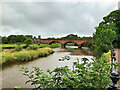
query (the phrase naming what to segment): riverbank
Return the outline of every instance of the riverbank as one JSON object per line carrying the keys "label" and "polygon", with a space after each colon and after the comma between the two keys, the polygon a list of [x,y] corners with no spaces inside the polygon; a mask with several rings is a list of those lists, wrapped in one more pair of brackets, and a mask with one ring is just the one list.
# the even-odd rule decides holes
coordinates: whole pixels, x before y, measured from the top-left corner
{"label": "riverbank", "polygon": [[[48,44],[30,44],[33,45],[38,45],[39,48],[49,47],[52,48],[56,48],[62,46],[58,43],[54,43],[50,45]],[[13,49],[18,45],[16,44],[0,44],[0,48],[5,49]],[[26,44],[22,44],[19,46],[23,46],[21,47],[26,48]]]}
{"label": "riverbank", "polygon": [[2,51],[2,54],[0,54],[1,56],[0,57],[2,57],[1,62],[0,60],[0,64],[5,64],[15,62],[20,62],[33,60],[41,57],[45,57],[55,52],[54,51],[54,50],[50,48],[46,48],[48,47],[44,48],[40,48],[37,50],[27,50],[25,49],[21,51],[14,51],[14,49],[6,49]]}
{"label": "riverbank", "polygon": [[[23,88],[33,88],[35,87],[31,86],[31,83],[25,84],[26,80],[28,80],[28,78],[22,75],[22,74],[19,70],[21,69],[18,67],[22,66],[27,68],[31,71],[34,69],[31,67],[38,67],[46,73],[47,69],[53,70],[54,69],[57,67],[65,66],[69,66],[70,69],[74,68],[71,66],[73,66],[73,62],[77,61],[77,59],[78,57],[81,61],[81,58],[87,58],[91,60],[91,58],[95,58],[93,56],[79,55],[71,55],[71,52],[58,52],[67,48],[54,48],[53,51],[54,49],[54,53],[49,55],[50,56],[40,58],[27,62],[18,62],[9,64],[3,65],[2,70],[2,87],[5,88],[12,88],[16,86],[21,86]],[[67,56],[65,55],[70,55],[71,59],[70,57],[70,60],[61,61],[57,60],[63,56]]]}

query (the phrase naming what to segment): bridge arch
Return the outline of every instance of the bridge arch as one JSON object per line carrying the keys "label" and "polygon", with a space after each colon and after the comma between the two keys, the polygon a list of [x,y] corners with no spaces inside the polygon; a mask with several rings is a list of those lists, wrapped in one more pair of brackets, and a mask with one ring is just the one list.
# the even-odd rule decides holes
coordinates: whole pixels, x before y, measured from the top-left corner
{"label": "bridge arch", "polygon": [[75,43],[76,46],[79,46],[76,42],[72,41],[68,41],[63,44],[63,45],[65,48],[67,44],[70,43]]}
{"label": "bridge arch", "polygon": [[93,42],[84,42],[79,46],[81,47],[85,46],[90,48],[92,46]]}
{"label": "bridge arch", "polygon": [[54,43],[58,43],[62,44],[58,41],[52,41],[48,44],[50,45]]}

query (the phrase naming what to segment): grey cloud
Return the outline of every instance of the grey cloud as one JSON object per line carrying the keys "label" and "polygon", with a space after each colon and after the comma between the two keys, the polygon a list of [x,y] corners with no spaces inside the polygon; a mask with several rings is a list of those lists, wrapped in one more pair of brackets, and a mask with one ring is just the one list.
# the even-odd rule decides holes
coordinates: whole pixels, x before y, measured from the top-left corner
{"label": "grey cloud", "polygon": [[61,3],[53,2],[38,2],[32,3],[34,2],[29,3],[25,2],[20,3],[16,2],[18,3],[3,3],[2,21],[3,21],[2,25],[3,27],[3,31],[2,35],[19,34],[27,34],[40,35],[43,37],[49,37],[53,36],[56,37],[71,33],[77,33],[77,34],[82,36],[85,35],[92,35],[95,31],[94,27],[102,20],[103,16],[105,16],[106,15],[116,7],[117,3],[113,3],[89,2],[80,2],[74,3],[70,2],[64,3],[66,2]]}

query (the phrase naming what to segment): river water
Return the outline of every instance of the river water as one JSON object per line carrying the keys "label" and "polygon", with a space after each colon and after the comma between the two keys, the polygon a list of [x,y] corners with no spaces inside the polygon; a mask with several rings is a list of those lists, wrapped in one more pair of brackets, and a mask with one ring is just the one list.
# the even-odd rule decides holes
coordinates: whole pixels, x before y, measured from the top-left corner
{"label": "river water", "polygon": [[[30,71],[34,69],[31,67],[35,67],[34,66],[38,67],[45,72],[46,72],[47,69],[53,70],[56,67],[67,66],[65,65],[70,66],[68,67],[72,69],[73,62],[77,60],[77,57],[80,61],[81,58],[85,58],[85,57],[89,59],[91,61],[90,59],[92,58],[96,58],[93,55],[86,53],[81,49],[77,49],[79,48],[75,46],[70,47],[72,46],[68,46],[67,49],[63,48],[55,48],[54,51],[56,51],[52,54],[46,57],[41,58],[28,62],[21,63],[17,63],[6,65],[3,66],[2,71],[2,88],[13,88],[15,86],[22,86],[22,88],[32,88],[32,86],[28,83],[29,84],[25,84],[26,80],[28,80],[28,78],[21,74],[23,73],[20,71],[19,70],[19,66],[23,66],[28,68]],[[60,61],[58,59],[65,55],[69,55],[70,56],[70,60]],[[86,49],[85,47],[84,49]]]}

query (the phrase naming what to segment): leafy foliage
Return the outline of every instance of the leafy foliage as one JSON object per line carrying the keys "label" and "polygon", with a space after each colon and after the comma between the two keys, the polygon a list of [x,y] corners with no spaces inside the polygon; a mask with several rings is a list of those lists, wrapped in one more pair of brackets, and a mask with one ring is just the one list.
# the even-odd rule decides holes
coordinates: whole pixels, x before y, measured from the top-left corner
{"label": "leafy foliage", "polygon": [[108,85],[110,81],[109,74],[110,76],[110,67],[108,61],[109,60],[99,60],[101,59],[96,60],[92,59],[94,61],[92,62],[87,62],[90,61],[86,58],[82,58],[82,62],[80,64],[78,59],[76,63],[75,61],[73,64],[75,68],[75,70],[74,71],[68,68],[68,66],[60,67],[58,69],[58,67],[51,71],[52,70],[47,69],[48,74],[43,72],[43,71],[38,68],[40,67],[33,67],[34,69],[33,71],[29,71],[28,68],[24,68],[23,66],[20,66],[20,71],[22,71],[25,76],[29,77],[29,80],[26,81],[26,83],[30,83],[36,87],[34,88],[98,88],[98,89],[102,88],[106,88]]}
{"label": "leafy foliage", "polygon": [[95,53],[97,56],[101,56],[105,51],[105,53],[109,51],[108,50],[111,48],[112,43],[116,37],[116,32],[111,29],[107,29],[106,27],[106,29],[97,27],[96,30],[95,34],[94,34],[95,48]]}
{"label": "leafy foliage", "polygon": [[99,23],[99,26],[95,28],[96,30],[97,31],[93,34],[93,38],[95,42],[95,53],[99,56],[101,56],[104,52],[108,52],[108,48],[109,50],[112,43],[114,46],[114,47],[119,48],[120,48],[120,42],[119,44],[120,40],[120,10],[114,10],[116,11],[112,11],[110,14],[103,18],[103,21]]}
{"label": "leafy foliage", "polygon": [[23,47],[19,45],[18,44],[15,48],[15,51],[22,51],[23,49]]}
{"label": "leafy foliage", "polygon": [[32,44],[34,45],[31,45],[25,49],[29,50],[36,50],[40,47],[38,45]]}
{"label": "leafy foliage", "polygon": [[29,39],[29,38],[25,40],[24,43],[24,45],[25,43],[27,47],[28,46],[33,43],[32,39]]}

